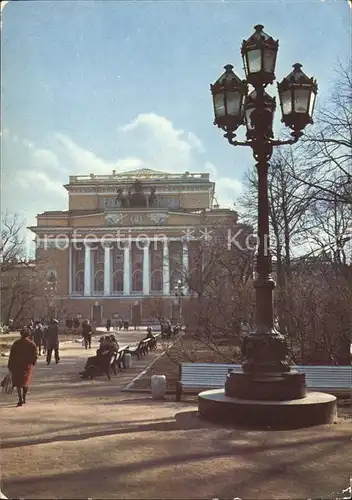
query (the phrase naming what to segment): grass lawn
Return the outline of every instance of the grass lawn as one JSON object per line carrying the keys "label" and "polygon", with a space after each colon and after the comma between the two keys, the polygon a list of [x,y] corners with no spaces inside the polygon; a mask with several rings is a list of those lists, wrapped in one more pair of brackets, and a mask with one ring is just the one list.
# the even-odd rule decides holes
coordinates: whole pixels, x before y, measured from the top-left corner
{"label": "grass lawn", "polygon": [[175,391],[176,383],[178,379],[178,369],[179,363],[186,362],[240,363],[241,359],[240,351],[237,346],[219,345],[218,352],[214,351],[201,342],[185,337],[178,338],[172,346],[164,345],[166,349],[164,354],[148,369],[144,375],[135,382],[132,388],[136,390],[143,390],[150,389],[150,379],[152,375],[165,375],[167,382],[167,391]]}

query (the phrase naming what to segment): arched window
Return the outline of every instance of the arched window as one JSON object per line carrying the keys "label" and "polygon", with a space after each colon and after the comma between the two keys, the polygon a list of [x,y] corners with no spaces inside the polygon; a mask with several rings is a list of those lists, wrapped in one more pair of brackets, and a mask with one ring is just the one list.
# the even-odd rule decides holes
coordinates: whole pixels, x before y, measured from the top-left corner
{"label": "arched window", "polygon": [[94,278],[94,290],[96,291],[103,292],[104,290],[104,272],[101,270],[100,270],[96,272]]}
{"label": "arched window", "polygon": [[139,269],[137,269],[133,272],[132,277],[132,290],[135,292],[142,292],[143,288],[143,282],[142,271]]}
{"label": "arched window", "polygon": [[84,290],[84,272],[85,271],[81,270],[77,272],[75,276],[75,291],[83,292]]}
{"label": "arched window", "polygon": [[123,292],[123,272],[122,270],[118,270],[114,272],[113,277],[113,291],[116,292]]}
{"label": "arched window", "polygon": [[151,280],[151,290],[154,291],[162,291],[163,287],[163,274],[161,270],[160,269],[156,269],[152,271]]}

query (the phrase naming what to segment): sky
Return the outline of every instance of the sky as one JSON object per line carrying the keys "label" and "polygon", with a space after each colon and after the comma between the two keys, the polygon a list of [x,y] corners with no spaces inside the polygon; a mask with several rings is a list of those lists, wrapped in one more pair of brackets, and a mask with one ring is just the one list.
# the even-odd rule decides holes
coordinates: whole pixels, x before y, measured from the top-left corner
{"label": "sky", "polygon": [[[294,63],[300,62],[308,76],[315,76],[319,85],[318,105],[322,106],[329,97],[337,61],[346,62],[350,56],[351,10],[347,0],[173,1],[78,1],[23,0],[8,2],[2,13],[2,153],[1,211],[17,212],[29,226],[35,224],[35,214],[48,210],[66,210],[68,205],[67,193],[63,186],[71,175],[131,170],[142,167],[171,172],[209,172],[216,183],[216,194],[221,207],[232,207],[243,191],[243,178],[254,162],[249,148],[234,148],[227,143],[220,130],[213,126],[213,109],[209,86],[222,74],[224,64],[233,63],[237,74],[244,78],[240,49],[242,41],[252,35],[254,25],[263,23],[266,32],[280,41],[276,72],[278,82],[290,72]],[[281,133],[280,117],[276,116],[276,132]],[[276,84],[268,88],[270,95],[276,95]]]}

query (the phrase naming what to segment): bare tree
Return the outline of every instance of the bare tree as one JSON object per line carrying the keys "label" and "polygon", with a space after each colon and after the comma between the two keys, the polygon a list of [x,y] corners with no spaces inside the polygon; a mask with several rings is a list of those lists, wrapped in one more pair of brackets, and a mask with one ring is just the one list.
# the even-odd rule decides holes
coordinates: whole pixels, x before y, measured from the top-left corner
{"label": "bare tree", "polygon": [[196,359],[199,351],[205,348],[225,361],[230,362],[239,358],[239,353],[244,323],[253,324],[254,312],[254,293],[252,281],[253,273],[253,248],[252,227],[240,224],[234,225],[231,219],[208,228],[211,237],[198,243],[198,251],[193,254],[189,272],[182,277],[189,291],[189,297],[183,301],[183,315],[187,328],[187,334],[178,344],[180,357],[192,360]]}
{"label": "bare tree", "polygon": [[[272,158],[268,176],[269,194],[269,215],[273,242],[272,251],[276,261],[276,272],[279,286],[283,286],[290,273],[292,260],[305,242],[306,232],[311,223],[308,217],[310,207],[314,202],[317,190],[304,182],[296,180],[296,173],[301,170],[301,165],[291,148],[278,148]],[[258,186],[257,175],[254,169],[246,177],[247,188],[240,202],[251,217],[254,224],[256,219]],[[304,174],[305,180],[308,175]]]}
{"label": "bare tree", "polygon": [[[1,280],[0,284],[1,298],[1,319],[7,326],[10,319],[19,324],[24,321],[35,315],[39,305],[44,301],[45,276],[43,270],[38,268],[37,262],[31,261],[26,254],[24,231],[24,223],[17,214],[12,214],[8,212],[2,217],[1,224],[1,242],[0,246],[1,262]],[[36,300],[39,296],[43,299],[40,301]]]}
{"label": "bare tree", "polygon": [[42,275],[37,270],[35,264],[25,263],[26,264],[19,263],[8,269],[2,274],[1,287],[1,314],[2,320],[7,326],[11,318],[16,326],[37,314],[38,307],[43,301],[38,301],[38,297],[43,297],[43,291],[44,283]]}
{"label": "bare tree", "polygon": [[324,105],[317,109],[315,119],[315,125],[303,138],[303,148],[299,149],[304,155],[306,162],[306,172],[310,172],[312,178],[308,180],[301,177],[300,173],[296,174],[296,179],[312,186],[318,186],[320,192],[319,199],[324,200],[335,199],[341,203],[352,204],[352,79],[350,65],[345,67],[339,63],[336,79],[334,83],[329,101]]}
{"label": "bare tree", "polygon": [[27,262],[25,251],[24,223],[17,214],[13,214],[6,212],[1,219],[1,233],[0,252],[1,272],[4,272],[10,269],[17,264]]}

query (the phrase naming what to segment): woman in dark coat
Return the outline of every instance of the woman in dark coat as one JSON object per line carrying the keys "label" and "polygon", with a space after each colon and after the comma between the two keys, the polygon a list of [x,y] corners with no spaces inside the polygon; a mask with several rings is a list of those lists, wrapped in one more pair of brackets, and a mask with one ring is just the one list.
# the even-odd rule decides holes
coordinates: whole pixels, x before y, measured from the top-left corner
{"label": "woman in dark coat", "polygon": [[30,382],[34,365],[36,364],[37,358],[37,352],[35,343],[29,338],[30,334],[29,329],[21,329],[21,338],[15,341],[11,348],[8,364],[8,368],[11,373],[12,379],[12,383],[17,389],[19,400],[17,406],[21,406],[26,403],[26,397],[28,390],[28,386]]}

